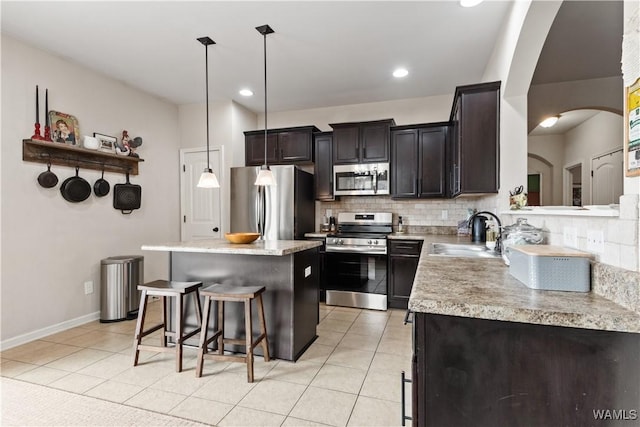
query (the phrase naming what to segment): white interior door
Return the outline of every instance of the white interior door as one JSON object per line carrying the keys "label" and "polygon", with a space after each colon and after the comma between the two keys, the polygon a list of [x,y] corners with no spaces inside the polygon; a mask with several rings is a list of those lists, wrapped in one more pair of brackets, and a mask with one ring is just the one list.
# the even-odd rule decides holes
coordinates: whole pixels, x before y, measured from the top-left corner
{"label": "white interior door", "polygon": [[621,148],[620,150],[596,157],[592,159],[592,204],[599,205],[618,204],[623,191],[623,153]]}
{"label": "white interior door", "polygon": [[[206,148],[200,149],[188,149],[180,150],[181,169],[181,241],[217,238],[222,236],[221,215],[222,210],[220,188],[209,189],[197,187],[200,175],[207,166]],[[210,165],[222,186],[221,166],[221,148],[210,149]]]}

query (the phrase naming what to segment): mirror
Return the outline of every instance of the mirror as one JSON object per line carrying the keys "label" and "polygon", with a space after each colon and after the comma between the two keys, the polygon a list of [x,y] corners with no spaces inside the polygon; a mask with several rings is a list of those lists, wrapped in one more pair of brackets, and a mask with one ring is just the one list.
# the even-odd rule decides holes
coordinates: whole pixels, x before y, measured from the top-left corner
{"label": "mirror", "polygon": [[[527,182],[528,204],[534,206],[577,206],[618,204],[624,176],[623,155],[623,89],[620,63],[623,26],[623,1],[564,1],[559,9],[539,57],[528,93],[528,178]],[[557,123],[549,128],[540,128],[539,123],[548,116],[559,116]]]}

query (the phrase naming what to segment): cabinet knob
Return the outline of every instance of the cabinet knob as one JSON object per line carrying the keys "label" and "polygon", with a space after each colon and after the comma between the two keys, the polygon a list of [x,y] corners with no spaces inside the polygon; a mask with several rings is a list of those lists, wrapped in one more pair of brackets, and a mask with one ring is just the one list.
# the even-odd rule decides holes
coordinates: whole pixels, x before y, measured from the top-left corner
{"label": "cabinet knob", "polygon": [[217,227],[215,227],[211,230],[214,232],[218,232],[219,230],[219,228]]}

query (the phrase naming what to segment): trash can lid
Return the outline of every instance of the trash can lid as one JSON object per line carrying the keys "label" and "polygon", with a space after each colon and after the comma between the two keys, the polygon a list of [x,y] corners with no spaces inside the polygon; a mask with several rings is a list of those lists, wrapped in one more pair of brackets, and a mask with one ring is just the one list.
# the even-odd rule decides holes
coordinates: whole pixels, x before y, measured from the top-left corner
{"label": "trash can lid", "polygon": [[126,255],[122,256],[117,256],[109,257],[100,261],[103,264],[110,264],[123,263],[135,261],[142,260],[145,258],[142,256],[134,255],[136,256],[129,255]]}

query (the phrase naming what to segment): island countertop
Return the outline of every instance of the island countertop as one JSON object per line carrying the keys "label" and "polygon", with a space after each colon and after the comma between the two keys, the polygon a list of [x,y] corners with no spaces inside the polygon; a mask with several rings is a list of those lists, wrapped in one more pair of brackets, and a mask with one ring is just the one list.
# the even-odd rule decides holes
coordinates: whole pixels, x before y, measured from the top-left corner
{"label": "island countertop", "polygon": [[322,245],[322,242],[310,240],[272,240],[264,241],[258,240],[248,244],[233,244],[224,239],[206,239],[201,240],[142,245],[141,250],[173,252],[209,253],[226,254],[257,255],[278,256],[284,256],[311,249]]}
{"label": "island countertop", "polygon": [[592,292],[585,293],[535,290],[528,288],[509,273],[509,269],[500,258],[490,259],[430,256],[430,246],[426,242],[431,239],[425,239],[409,302],[409,309],[416,312],[485,319],[536,324],[622,332],[640,333],[640,314],[628,309]]}

